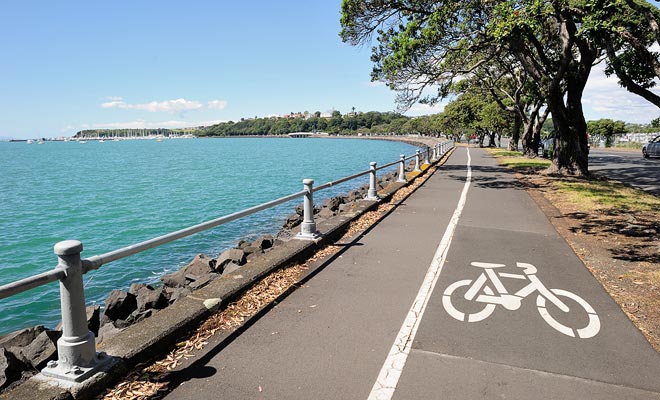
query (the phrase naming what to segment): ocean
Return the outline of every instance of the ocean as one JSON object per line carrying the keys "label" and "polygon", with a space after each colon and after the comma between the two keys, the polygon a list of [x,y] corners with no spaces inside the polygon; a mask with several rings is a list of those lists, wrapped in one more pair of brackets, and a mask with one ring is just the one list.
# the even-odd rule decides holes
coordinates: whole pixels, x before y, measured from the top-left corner
{"label": "ocean", "polygon": [[[302,179],[311,178],[318,185],[369,169],[369,163],[374,161],[381,165],[398,160],[400,154],[412,155],[415,147],[399,142],[353,139],[228,138],[224,139],[186,139],[106,141],[33,143],[0,141],[0,285],[53,269],[58,262],[52,247],[61,240],[78,239],[84,244],[83,258],[104,253],[247,208],[302,190]],[[213,257],[236,244],[239,239],[253,239],[264,233],[275,234],[301,200],[291,202],[190,237],[108,264],[84,276],[86,304],[101,304],[112,289],[126,289],[135,282],[158,284],[160,276],[178,269],[190,262],[196,254],[203,253]],[[0,301],[0,335],[22,328],[39,324],[52,328],[60,322],[59,284],[55,282]],[[315,203],[368,183],[368,175],[315,194]]]}

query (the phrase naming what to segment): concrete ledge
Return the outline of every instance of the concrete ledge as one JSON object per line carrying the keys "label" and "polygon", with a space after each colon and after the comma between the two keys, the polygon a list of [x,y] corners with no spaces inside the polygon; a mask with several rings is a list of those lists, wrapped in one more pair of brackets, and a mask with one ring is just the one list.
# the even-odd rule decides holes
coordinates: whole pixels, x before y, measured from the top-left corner
{"label": "concrete ledge", "polygon": [[167,353],[175,343],[188,332],[194,329],[211,314],[224,307],[240,294],[269,273],[292,263],[306,259],[313,254],[315,250],[341,236],[348,228],[350,222],[377,207],[380,202],[389,200],[396,192],[427,173],[431,166],[443,163],[451,153],[451,149],[446,155],[430,164],[423,164],[422,171],[407,174],[408,183],[393,183],[379,192],[380,201],[361,201],[352,209],[332,218],[317,223],[317,228],[322,235],[318,241],[291,240],[276,247],[233,272],[216,279],[204,287],[181,299],[150,317],[123,330],[97,347],[97,351],[103,351],[115,358],[115,362],[83,383],[66,385],[39,374],[10,391],[0,395],[0,399],[25,400],[47,400],[80,399],[89,398],[99,393],[115,381],[121,378],[136,365],[153,360]]}

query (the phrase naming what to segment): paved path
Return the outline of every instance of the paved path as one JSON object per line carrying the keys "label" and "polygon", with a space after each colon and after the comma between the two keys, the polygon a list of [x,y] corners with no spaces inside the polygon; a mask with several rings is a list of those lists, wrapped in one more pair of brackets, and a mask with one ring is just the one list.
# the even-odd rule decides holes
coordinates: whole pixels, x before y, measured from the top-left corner
{"label": "paved path", "polygon": [[[229,343],[217,343],[192,366],[179,373],[184,381],[167,399],[464,399],[660,399],[660,358],[587,270],[508,171],[498,167],[493,159],[478,149],[459,148],[439,171],[400,207],[305,284]],[[550,299],[558,299],[571,310],[563,313]],[[523,287],[562,289],[544,292],[544,296]],[[522,302],[501,293],[521,291]],[[468,153],[471,157],[471,178],[468,174]]]}

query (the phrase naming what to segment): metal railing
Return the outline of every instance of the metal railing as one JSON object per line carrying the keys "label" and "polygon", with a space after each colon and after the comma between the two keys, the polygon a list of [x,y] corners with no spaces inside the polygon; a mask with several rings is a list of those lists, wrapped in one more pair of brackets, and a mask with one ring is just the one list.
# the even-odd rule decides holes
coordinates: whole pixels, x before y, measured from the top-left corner
{"label": "metal railing", "polygon": [[405,162],[415,158],[415,171],[420,171],[422,153],[425,153],[425,163],[430,164],[430,159],[437,160],[453,147],[453,142],[442,142],[407,157],[402,154],[398,160],[379,167],[372,161],[368,170],[314,187],[311,179],[303,179],[303,190],[268,202],[158,237],[86,259],[81,259],[83,244],[77,240],[65,240],[54,245],[54,252],[58,258],[58,265],[52,270],[1,286],[0,287],[0,300],[55,281],[60,280],[60,289],[62,324],[62,337],[57,341],[58,360],[49,362],[42,371],[44,375],[67,381],[80,382],[99,371],[111,358],[102,353],[96,353],[94,334],[88,330],[86,317],[84,292],[82,276],[89,271],[97,269],[106,264],[218,226],[256,213],[299,198],[303,196],[303,221],[299,232],[294,238],[304,240],[317,240],[320,236],[315,224],[313,209],[313,193],[370,174],[368,193],[364,200],[378,201],[376,171],[398,165],[398,175],[397,182],[406,182],[405,171]]}

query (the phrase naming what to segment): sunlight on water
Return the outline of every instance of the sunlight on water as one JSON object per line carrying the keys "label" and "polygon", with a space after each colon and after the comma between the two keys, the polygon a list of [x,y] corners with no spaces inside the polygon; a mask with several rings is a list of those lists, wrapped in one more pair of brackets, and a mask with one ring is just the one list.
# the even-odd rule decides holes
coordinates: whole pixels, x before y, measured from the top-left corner
{"label": "sunlight on water", "polygon": [[[317,185],[368,169],[371,161],[383,164],[398,160],[400,154],[413,154],[414,148],[403,143],[346,139],[209,139],[152,141],[90,142],[84,145],[74,142],[50,142],[40,146],[0,141],[0,285],[52,269],[57,263],[52,246],[60,240],[77,239],[84,243],[83,258],[104,253],[234,212],[302,190],[302,178],[313,178]],[[104,266],[84,276],[87,304],[101,304],[112,289],[126,289],[133,282],[158,283],[160,275],[173,271],[188,263],[199,252],[214,257],[243,238],[253,238],[260,234],[276,233],[298,202],[293,202]],[[53,327],[59,322],[59,288],[56,282],[0,301],[0,334],[37,324]],[[369,182],[367,176],[315,194],[315,202],[347,191]]]}

